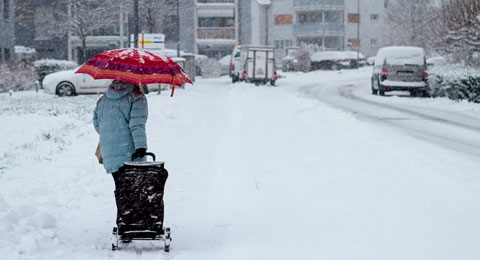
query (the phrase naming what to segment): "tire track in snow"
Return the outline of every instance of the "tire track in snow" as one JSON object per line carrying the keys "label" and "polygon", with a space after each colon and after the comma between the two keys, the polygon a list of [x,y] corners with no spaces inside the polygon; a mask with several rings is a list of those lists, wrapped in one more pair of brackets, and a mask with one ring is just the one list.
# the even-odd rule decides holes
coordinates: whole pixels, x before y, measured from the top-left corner
{"label": "tire track in snow", "polygon": [[[410,125],[406,123],[413,116],[434,124],[446,125],[451,128],[455,129],[459,132],[480,133],[480,128],[466,124],[429,115],[414,111],[363,99],[353,95],[352,90],[355,85],[340,85],[334,84],[335,89],[327,87],[326,84],[310,84],[299,87],[301,91],[321,102],[341,110],[351,113],[360,118],[381,123],[404,131],[414,137],[434,144],[452,150],[477,158],[480,156],[480,144],[476,143],[471,143],[471,140],[462,139],[463,135],[457,135],[453,138],[444,132],[438,132],[441,128],[424,128],[420,125]],[[379,116],[378,111],[383,112],[393,112],[400,116]],[[319,90],[320,86],[323,89]]]}
{"label": "tire track in snow", "polygon": [[385,108],[390,110],[394,110],[400,112],[416,116],[425,119],[442,123],[449,124],[456,127],[461,127],[466,129],[475,131],[480,133],[480,120],[476,120],[479,127],[472,125],[467,124],[457,121],[450,120],[443,118],[429,115],[419,112],[408,109],[382,103],[376,102],[359,97],[354,95],[352,91],[353,85],[347,85],[340,89],[339,88],[339,92],[342,97],[353,100],[368,104]]}

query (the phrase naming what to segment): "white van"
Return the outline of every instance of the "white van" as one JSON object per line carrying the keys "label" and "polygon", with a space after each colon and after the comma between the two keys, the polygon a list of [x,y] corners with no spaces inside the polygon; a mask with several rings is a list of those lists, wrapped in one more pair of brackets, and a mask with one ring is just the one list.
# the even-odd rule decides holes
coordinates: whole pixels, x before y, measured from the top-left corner
{"label": "white van", "polygon": [[268,81],[273,87],[277,78],[274,56],[274,48],[267,46],[237,46],[234,50],[232,54],[231,70],[230,77],[232,78],[232,82],[242,81],[266,84]]}
{"label": "white van", "polygon": [[428,76],[425,55],[423,48],[418,47],[396,46],[380,48],[376,56],[371,81],[371,86],[372,94],[378,94],[383,96],[388,91],[409,91],[412,96],[422,95],[427,96],[427,80]]}

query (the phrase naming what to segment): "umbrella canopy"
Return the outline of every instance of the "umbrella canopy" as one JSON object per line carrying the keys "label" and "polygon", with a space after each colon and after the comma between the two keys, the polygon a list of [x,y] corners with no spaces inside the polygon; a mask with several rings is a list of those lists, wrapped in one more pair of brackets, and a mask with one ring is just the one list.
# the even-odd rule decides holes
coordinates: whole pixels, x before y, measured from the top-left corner
{"label": "umbrella canopy", "polygon": [[99,54],[89,60],[78,69],[75,73],[83,73],[88,74],[95,79],[109,79],[126,81],[140,86],[142,85],[159,83],[160,84],[172,84],[172,97],[175,86],[181,86],[186,83],[193,84],[180,66],[168,56],[147,51],[140,49],[130,48],[128,49],[119,49],[107,51]]}

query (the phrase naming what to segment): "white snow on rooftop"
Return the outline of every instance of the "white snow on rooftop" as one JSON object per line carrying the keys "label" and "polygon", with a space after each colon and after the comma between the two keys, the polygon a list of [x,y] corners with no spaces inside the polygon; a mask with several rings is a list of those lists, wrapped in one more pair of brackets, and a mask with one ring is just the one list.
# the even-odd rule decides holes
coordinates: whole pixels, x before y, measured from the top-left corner
{"label": "white snow on rooftop", "polygon": [[22,46],[16,45],[18,46],[14,46],[14,49],[15,53],[36,53],[36,50],[33,48]]}
{"label": "white snow on rooftop", "polygon": [[[351,51],[327,51],[323,52],[319,52],[312,55],[311,58],[312,61],[334,60],[343,59],[357,59],[357,52]],[[365,58],[363,54],[360,53],[358,57],[362,59]]]}
{"label": "white snow on rooftop", "polygon": [[385,60],[389,64],[393,65],[414,64],[421,65],[425,63],[425,58],[424,51],[421,47],[399,46],[393,46],[391,47],[387,47],[381,48],[378,52],[376,57],[375,64],[383,64]]}

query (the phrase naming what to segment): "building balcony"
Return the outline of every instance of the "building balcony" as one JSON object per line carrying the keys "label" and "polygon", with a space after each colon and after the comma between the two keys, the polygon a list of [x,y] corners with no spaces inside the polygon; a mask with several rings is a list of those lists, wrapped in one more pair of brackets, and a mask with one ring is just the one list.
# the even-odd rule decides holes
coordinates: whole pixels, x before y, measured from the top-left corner
{"label": "building balcony", "polygon": [[200,4],[209,4],[226,3],[233,3],[234,5],[235,1],[236,0],[197,0],[197,3]]}
{"label": "building balcony", "polygon": [[235,40],[236,38],[235,28],[233,27],[203,27],[197,29],[197,39],[200,40]]}
{"label": "building balcony", "polygon": [[197,4],[196,8],[198,17],[235,17],[235,3],[210,3],[206,4]]}
{"label": "building balcony", "polygon": [[223,9],[225,8],[234,9],[236,5],[235,2],[235,0],[197,0],[196,5],[198,10],[199,9]]}
{"label": "building balcony", "polygon": [[345,28],[343,23],[313,23],[309,24],[294,24],[294,35],[297,36],[343,36],[345,33]]}
{"label": "building balcony", "polygon": [[343,0],[294,0],[294,8],[298,10],[304,10],[302,9],[309,10],[319,9],[324,10],[343,10],[344,8],[345,1]]}

